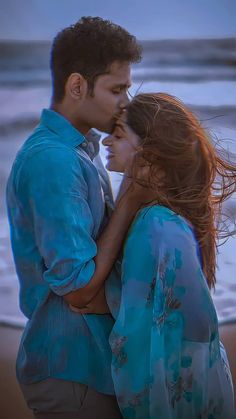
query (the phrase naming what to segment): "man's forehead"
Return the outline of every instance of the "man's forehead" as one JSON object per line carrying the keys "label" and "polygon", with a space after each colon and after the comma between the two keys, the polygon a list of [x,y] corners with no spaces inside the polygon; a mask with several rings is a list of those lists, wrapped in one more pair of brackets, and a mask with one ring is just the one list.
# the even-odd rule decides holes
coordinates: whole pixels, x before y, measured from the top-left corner
{"label": "man's forehead", "polygon": [[121,71],[126,71],[130,72],[131,68],[130,63],[128,62],[113,61],[110,66],[109,69],[109,73],[113,73]]}
{"label": "man's forehead", "polygon": [[104,75],[104,82],[106,82],[114,84],[121,86],[122,85],[128,87],[130,87],[131,83],[131,71],[130,64],[128,63],[113,62],[110,67],[109,71],[105,74]]}

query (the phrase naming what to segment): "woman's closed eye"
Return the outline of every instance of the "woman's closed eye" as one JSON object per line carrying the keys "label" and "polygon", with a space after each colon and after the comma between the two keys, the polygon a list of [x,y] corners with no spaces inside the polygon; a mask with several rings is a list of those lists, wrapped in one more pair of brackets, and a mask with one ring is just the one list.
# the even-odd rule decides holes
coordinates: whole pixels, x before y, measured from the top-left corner
{"label": "woman's closed eye", "polygon": [[120,125],[116,125],[115,129],[113,134],[115,138],[120,139],[125,138],[125,134],[123,129],[122,129]]}
{"label": "woman's closed eye", "polygon": [[117,139],[122,139],[123,137],[124,136],[117,134],[119,133],[114,133],[114,137]]}

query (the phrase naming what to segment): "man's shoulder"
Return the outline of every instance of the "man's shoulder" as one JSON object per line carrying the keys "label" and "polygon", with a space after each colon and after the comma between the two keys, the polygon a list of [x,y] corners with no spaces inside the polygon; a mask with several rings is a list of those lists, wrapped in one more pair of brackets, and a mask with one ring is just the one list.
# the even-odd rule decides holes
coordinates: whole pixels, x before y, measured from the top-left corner
{"label": "man's shoulder", "polygon": [[26,139],[22,146],[21,150],[26,150],[30,151],[36,149],[45,149],[52,146],[58,146],[56,145],[62,146],[62,147],[66,145],[64,143],[60,141],[58,134],[53,132],[46,127],[42,125],[39,124],[33,131]]}
{"label": "man's shoulder", "polygon": [[26,140],[18,152],[14,161],[12,169],[13,178],[20,176],[21,179],[28,179],[33,174],[37,176],[37,173],[41,175],[48,176],[53,172],[58,171],[66,172],[76,166],[76,172],[81,173],[80,164],[80,160],[79,160],[75,149],[66,146],[63,142],[57,141],[57,136],[50,133],[45,129],[36,128],[36,129]]}
{"label": "man's shoulder", "polygon": [[66,158],[68,155],[72,157],[76,157],[76,150],[68,146],[63,142],[59,138],[57,134],[50,131],[46,128],[38,126],[29,136],[25,141],[19,151],[17,155],[17,160],[21,160],[22,162],[39,160],[44,159],[46,164],[46,159],[49,158],[53,160],[57,160],[58,155],[62,155]]}

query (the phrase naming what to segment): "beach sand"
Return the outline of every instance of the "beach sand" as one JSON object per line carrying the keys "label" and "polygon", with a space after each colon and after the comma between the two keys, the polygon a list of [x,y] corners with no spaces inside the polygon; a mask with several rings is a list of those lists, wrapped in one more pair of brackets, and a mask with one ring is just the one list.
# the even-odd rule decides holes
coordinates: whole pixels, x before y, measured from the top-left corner
{"label": "beach sand", "polygon": [[219,327],[220,337],[225,347],[227,354],[231,370],[234,388],[235,406],[236,408],[236,322],[223,325]]}
{"label": "beach sand", "polygon": [[15,371],[15,361],[20,339],[22,333],[22,329],[13,328],[5,326],[1,326],[0,330],[1,341],[0,352],[0,415],[1,419],[31,419],[34,417],[30,410],[28,409],[21,393],[21,391],[16,380]]}

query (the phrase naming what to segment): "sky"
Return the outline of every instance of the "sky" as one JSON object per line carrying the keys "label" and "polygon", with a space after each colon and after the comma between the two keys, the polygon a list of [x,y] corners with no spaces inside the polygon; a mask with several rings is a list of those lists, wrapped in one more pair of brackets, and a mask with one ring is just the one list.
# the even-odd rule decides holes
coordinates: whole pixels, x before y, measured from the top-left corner
{"label": "sky", "polygon": [[0,0],[0,39],[39,40],[51,40],[59,30],[75,22],[83,15],[100,16],[123,26],[139,39],[211,38],[236,37],[236,0]]}

